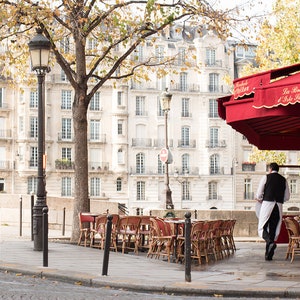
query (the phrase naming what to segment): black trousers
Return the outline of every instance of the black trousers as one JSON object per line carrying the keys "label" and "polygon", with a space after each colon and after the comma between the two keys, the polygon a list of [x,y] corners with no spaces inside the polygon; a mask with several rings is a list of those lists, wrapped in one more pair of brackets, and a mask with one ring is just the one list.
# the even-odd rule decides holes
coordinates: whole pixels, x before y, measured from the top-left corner
{"label": "black trousers", "polygon": [[276,232],[277,225],[280,219],[280,215],[279,210],[277,203],[276,203],[268,220],[264,226],[264,237],[266,241],[266,246],[267,248],[270,243],[274,243],[275,236]]}

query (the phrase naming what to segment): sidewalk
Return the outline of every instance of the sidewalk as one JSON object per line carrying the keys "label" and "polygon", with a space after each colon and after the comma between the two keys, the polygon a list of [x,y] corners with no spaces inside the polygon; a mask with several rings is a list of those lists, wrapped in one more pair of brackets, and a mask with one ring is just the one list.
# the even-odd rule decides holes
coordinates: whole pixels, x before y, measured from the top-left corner
{"label": "sidewalk", "polygon": [[[300,258],[296,257],[293,263],[285,259],[286,244],[279,244],[276,250],[273,261],[264,261],[264,255],[265,245],[259,241],[236,241],[237,250],[235,254],[229,258],[208,265],[198,266],[192,265],[191,283],[185,282],[185,272],[184,265],[175,263],[169,263],[165,261],[147,258],[145,254],[136,255],[131,253],[125,254],[110,252],[109,257],[108,276],[102,276],[103,250],[75,246],[58,240],[63,237],[59,231],[49,231],[49,242],[48,267],[43,267],[43,251],[33,251],[33,243],[30,238],[30,232],[25,230],[20,238],[18,228],[7,226],[0,226],[0,270],[6,270],[10,272],[40,276],[44,276],[49,279],[98,287],[102,286],[116,288],[123,288],[142,291],[163,292],[178,294],[239,296],[240,297],[279,297],[300,298]],[[66,233],[67,237],[71,233]]]}

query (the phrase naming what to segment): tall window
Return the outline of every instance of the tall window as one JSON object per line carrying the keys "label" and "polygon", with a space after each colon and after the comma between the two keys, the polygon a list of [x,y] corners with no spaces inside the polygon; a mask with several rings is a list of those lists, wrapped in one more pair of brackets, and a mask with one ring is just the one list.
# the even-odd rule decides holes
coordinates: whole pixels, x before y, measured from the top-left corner
{"label": "tall window", "polygon": [[117,105],[120,106],[123,104],[123,100],[122,102],[123,98],[123,92],[122,91],[118,91],[117,94]]}
{"label": "tall window", "polygon": [[189,108],[189,102],[190,102],[189,98],[182,98],[182,109],[181,116],[184,117],[190,117]]}
{"label": "tall window", "polygon": [[28,177],[27,180],[27,194],[31,194],[29,193],[34,192],[36,195],[37,189],[37,177]]}
{"label": "tall window", "polygon": [[100,139],[100,120],[90,120],[90,140],[95,140],[99,141]]}
{"label": "tall window", "polygon": [[183,72],[181,72],[180,75],[180,91],[187,91],[187,73]]}
{"label": "tall window", "polygon": [[210,73],[209,76],[209,92],[219,92],[219,74],[215,73]]}
{"label": "tall window", "polygon": [[93,177],[91,178],[90,179],[90,196],[100,196],[101,183],[101,179],[98,177]]}
{"label": "tall window", "polygon": [[162,109],[160,98],[161,97],[157,97],[157,109],[158,107],[157,115],[160,116],[164,116],[164,111]]}
{"label": "tall window", "polygon": [[142,153],[138,153],[136,156],[136,173],[139,174],[144,174],[145,172],[145,155]]}
{"label": "tall window", "polygon": [[189,146],[190,144],[190,128],[186,126],[183,126],[181,129],[181,146]]}
{"label": "tall window", "polygon": [[138,45],[136,48],[134,53],[135,53],[134,57],[135,61],[141,62],[143,61],[144,53],[144,49],[142,45]]}
{"label": "tall window", "polygon": [[295,179],[291,179],[289,185],[290,189],[290,193],[293,195],[297,194],[297,180]]}
{"label": "tall window", "polygon": [[92,97],[90,102],[90,106],[89,106],[91,111],[100,111],[100,92],[96,92]]}
{"label": "tall window", "polygon": [[72,136],[71,131],[72,133],[71,125],[72,127],[72,122],[71,118],[62,118],[62,139],[71,140]]}
{"label": "tall window", "polygon": [[137,184],[137,200],[145,200],[145,182],[143,181],[138,181]]}
{"label": "tall window", "polygon": [[209,118],[217,118],[219,117],[218,112],[218,104],[216,99],[210,99],[209,102]]}
{"label": "tall window", "polygon": [[119,164],[124,164],[124,153],[122,149],[118,149],[117,157],[118,163]]}
{"label": "tall window", "polygon": [[215,174],[219,174],[220,173],[219,156],[220,155],[214,154],[210,156],[210,173],[211,175]]}
{"label": "tall window", "polygon": [[94,38],[89,38],[87,42],[87,46],[88,50],[93,50],[97,48],[97,40]]}
{"label": "tall window", "polygon": [[189,172],[189,158],[190,160],[189,154],[183,154],[182,157],[182,173],[184,174],[188,174]]}
{"label": "tall window", "polygon": [[164,47],[162,46],[156,46],[155,49],[155,53],[156,61],[158,62],[162,62],[164,59]]}
{"label": "tall window", "polygon": [[244,199],[248,200],[252,200],[254,197],[254,195],[252,191],[252,182],[250,178],[248,178],[244,180]]}
{"label": "tall window", "polygon": [[206,64],[209,65],[215,65],[216,61],[216,53],[215,49],[207,48],[206,51]]}
{"label": "tall window", "polygon": [[145,97],[143,96],[136,96],[136,115],[139,116],[145,115]]}
{"label": "tall window", "polygon": [[72,149],[67,147],[63,147],[62,150],[61,154],[62,159],[71,161],[72,159],[71,160],[72,156]]}
{"label": "tall window", "polygon": [[190,183],[187,181],[185,181],[181,183],[182,197],[183,202],[185,200],[191,200],[190,195]]}
{"label": "tall window", "polygon": [[160,155],[158,155],[158,172],[157,170],[158,174],[164,174],[165,172],[165,164],[161,162],[163,161],[160,160]]}
{"label": "tall window", "polygon": [[211,200],[217,200],[218,198],[218,186],[217,182],[209,182],[208,185],[208,199]]}
{"label": "tall window", "polygon": [[211,148],[218,147],[219,145],[219,129],[214,127],[211,127],[210,130],[210,136],[209,145]]}
{"label": "tall window", "polygon": [[116,190],[118,191],[122,191],[122,178],[118,177],[116,181]]}
{"label": "tall window", "polygon": [[70,41],[69,37],[64,37],[61,41],[61,50],[65,53],[69,53],[70,51]]}
{"label": "tall window", "polygon": [[123,135],[123,120],[119,119],[117,123],[117,134],[119,135]]}
{"label": "tall window", "polygon": [[61,109],[65,109],[69,110],[73,107],[72,106],[71,91],[67,90],[62,90],[61,93]]}
{"label": "tall window", "polygon": [[61,184],[62,182],[61,192],[61,196],[71,196],[72,194],[72,183],[71,185],[72,180],[71,177],[62,177],[62,181]]}
{"label": "tall window", "polygon": [[37,167],[38,165],[38,147],[31,147],[30,150],[30,167]]}
{"label": "tall window", "polygon": [[182,48],[182,47],[178,49],[178,61],[179,65],[180,65],[184,64],[186,56],[186,52],[185,48]]}
{"label": "tall window", "polygon": [[37,108],[38,106],[38,92],[36,91],[30,91],[30,108]]}
{"label": "tall window", "polygon": [[34,116],[33,116],[31,117],[30,118],[30,138],[37,138],[38,136],[38,118]]}
{"label": "tall window", "polygon": [[60,78],[62,82],[64,82],[68,81],[67,78],[66,74],[62,68],[61,71]]}

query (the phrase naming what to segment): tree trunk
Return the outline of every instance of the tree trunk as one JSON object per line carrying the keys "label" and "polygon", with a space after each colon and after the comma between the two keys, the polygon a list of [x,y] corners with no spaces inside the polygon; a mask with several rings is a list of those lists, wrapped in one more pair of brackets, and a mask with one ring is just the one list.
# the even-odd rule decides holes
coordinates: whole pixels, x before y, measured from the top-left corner
{"label": "tree trunk", "polygon": [[86,89],[75,91],[75,97],[72,110],[73,116],[73,122],[75,145],[75,194],[74,201],[73,224],[72,229],[71,242],[77,242],[79,238],[79,220],[78,216],[79,212],[90,212],[90,204],[88,190],[88,158],[87,135],[87,115],[86,94]]}

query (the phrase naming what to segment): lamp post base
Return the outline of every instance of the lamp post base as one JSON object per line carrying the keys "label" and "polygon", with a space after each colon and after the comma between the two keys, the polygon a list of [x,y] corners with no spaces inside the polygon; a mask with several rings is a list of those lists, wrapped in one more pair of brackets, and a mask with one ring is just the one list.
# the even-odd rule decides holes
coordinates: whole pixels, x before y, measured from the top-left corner
{"label": "lamp post base", "polygon": [[43,249],[43,208],[48,206],[45,204],[43,204],[45,199],[39,200],[41,201],[38,200],[36,204],[33,207],[33,232],[34,250],[37,251],[42,251]]}
{"label": "lamp post base", "polygon": [[174,205],[172,201],[172,192],[171,190],[167,190],[166,193],[166,209],[174,209]]}

